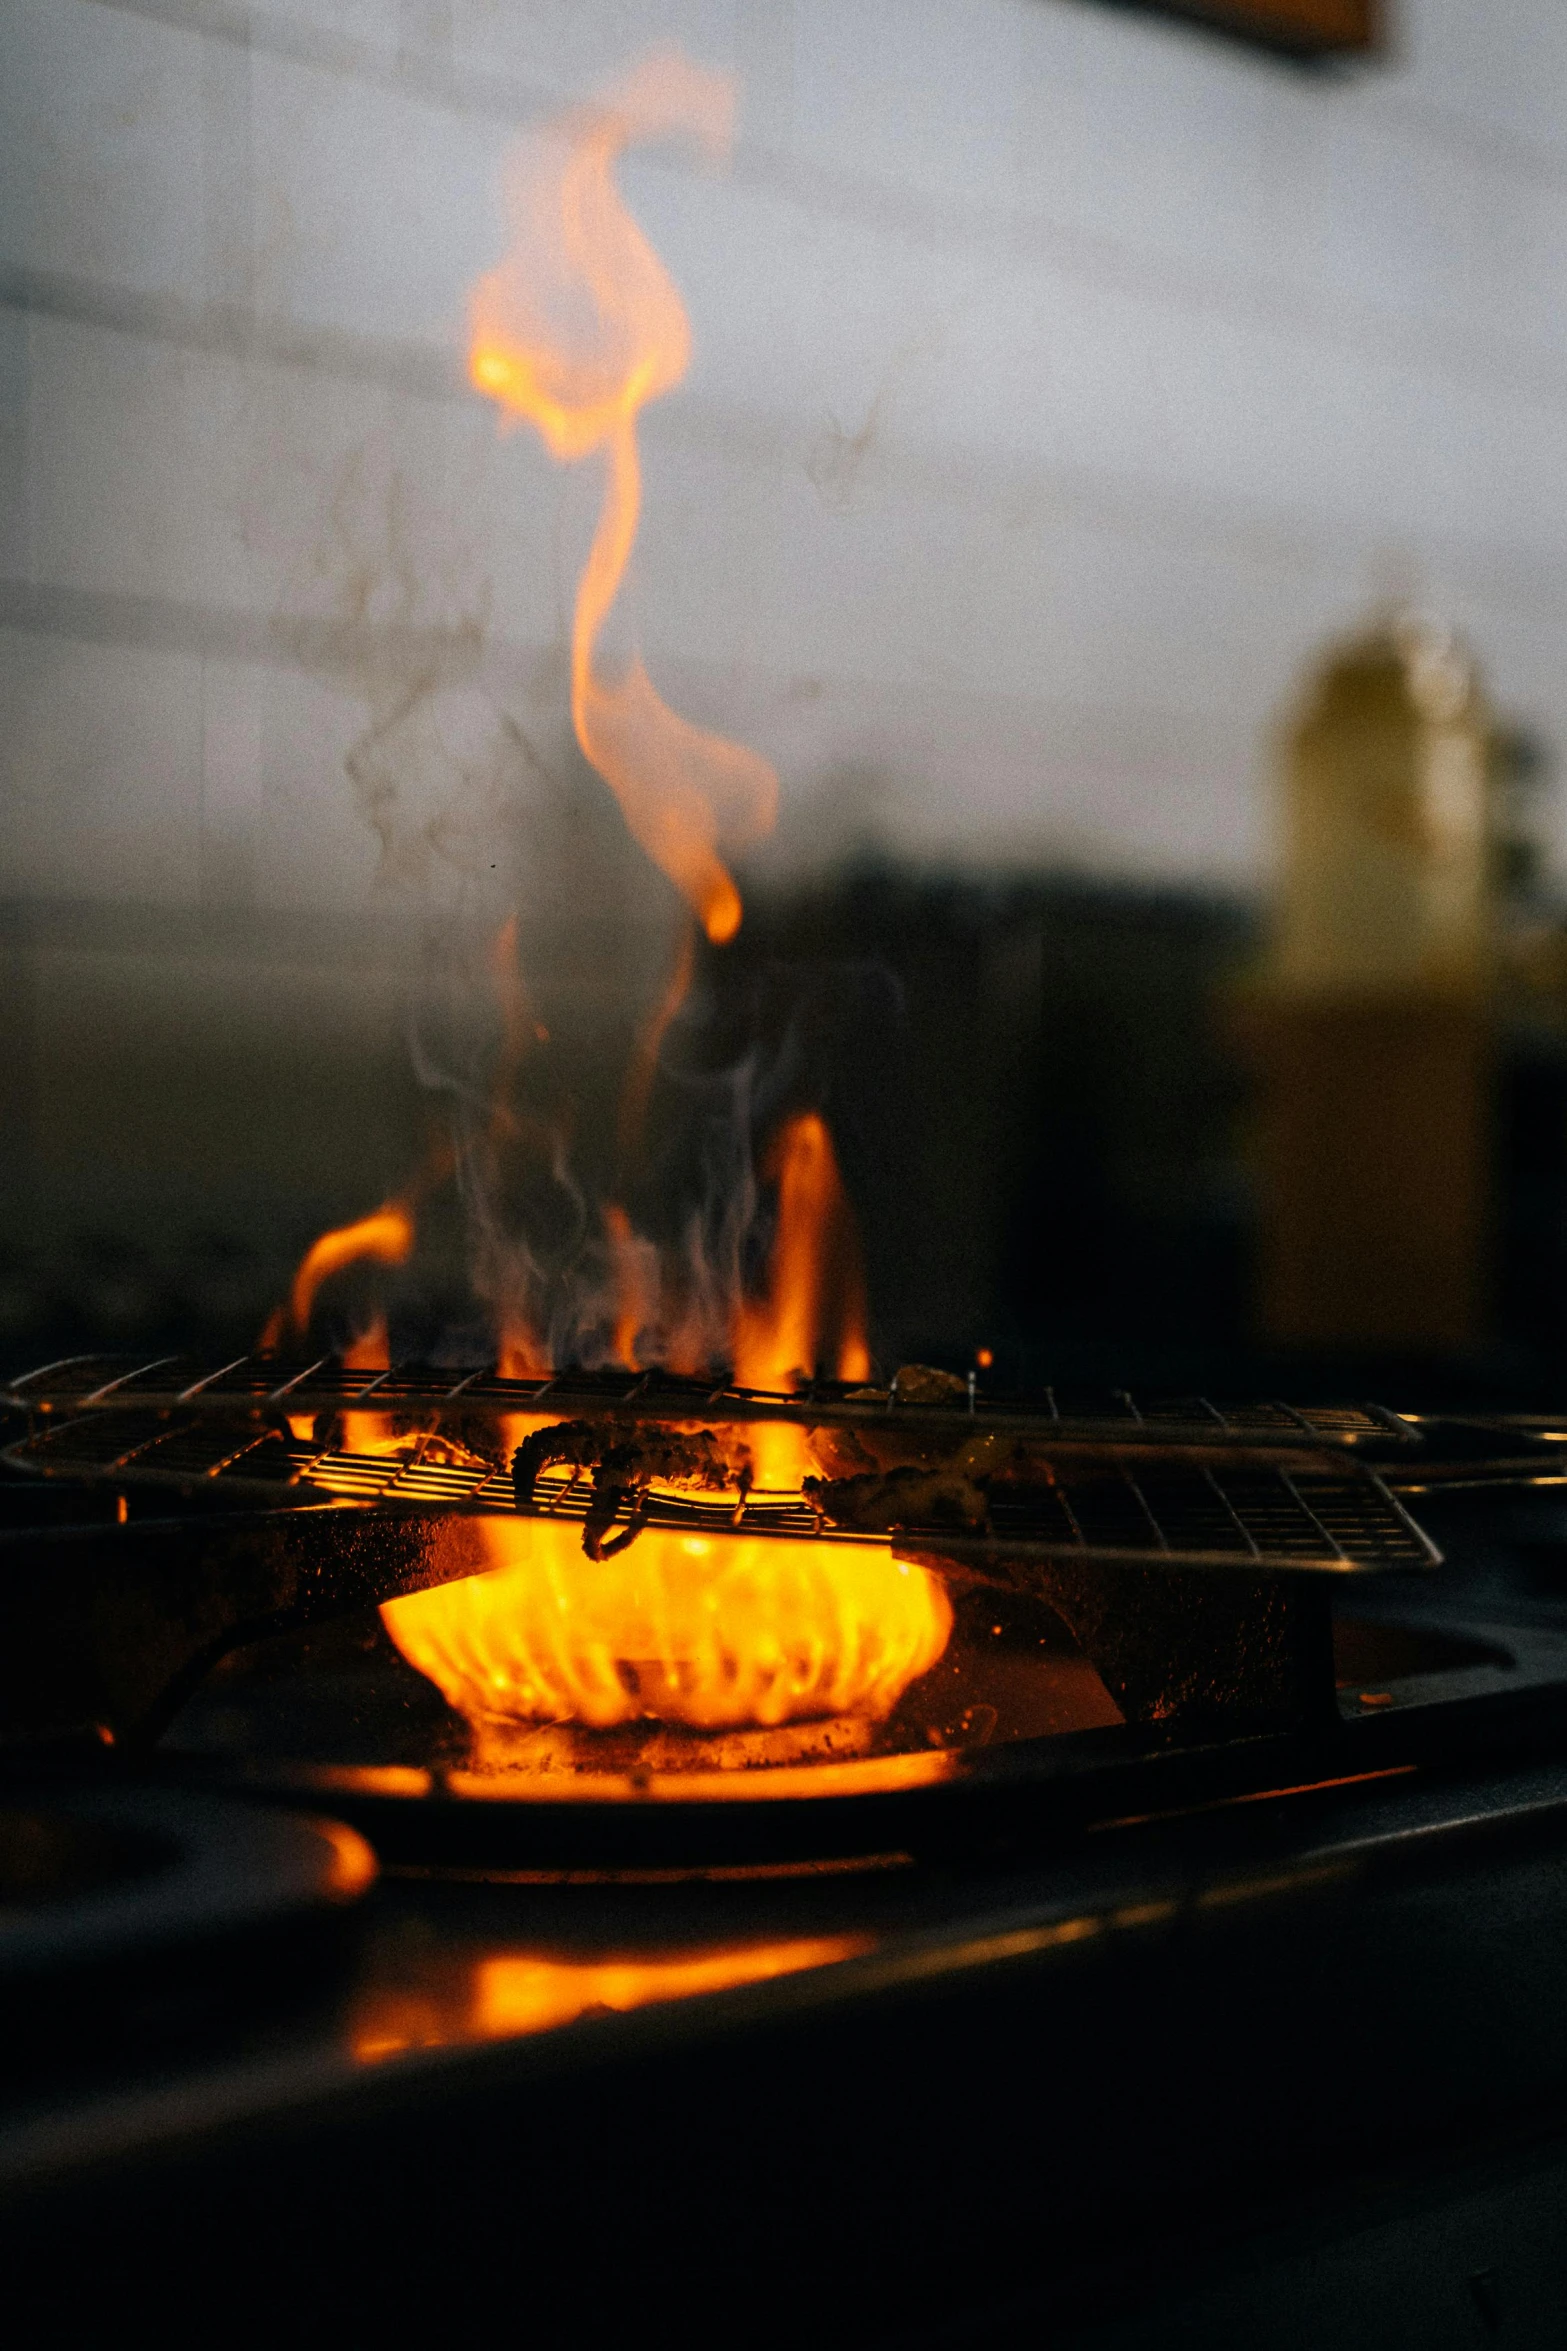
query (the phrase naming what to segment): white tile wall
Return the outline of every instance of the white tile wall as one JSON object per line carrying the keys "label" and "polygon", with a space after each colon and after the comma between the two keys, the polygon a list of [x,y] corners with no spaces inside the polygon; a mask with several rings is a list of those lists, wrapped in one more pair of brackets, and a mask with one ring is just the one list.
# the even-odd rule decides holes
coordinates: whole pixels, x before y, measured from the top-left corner
{"label": "white tile wall", "polygon": [[743,77],[740,150],[727,180],[668,155],[632,158],[625,188],[686,293],[697,342],[690,382],[647,421],[647,508],[630,609],[657,677],[707,723],[749,731],[780,763],[801,839],[825,778],[851,764],[883,770],[876,821],[925,852],[1065,854],[1113,867],[1249,880],[1268,859],[1264,734],[1303,660],[1395,570],[1462,621],[1509,710],[1567,741],[1567,22],[1556,0],[1405,0],[1392,62],[1310,76],[1177,26],[1072,0],[593,0],[257,0],[246,43],[205,29],[199,0],[5,0],[0,9],[0,585],[8,725],[0,870],[16,894],[199,894],[275,907],[364,904],[378,857],[342,770],[389,676],[455,629],[485,632],[488,688],[537,727],[594,495],[522,437],[503,443],[459,385],[464,286],[498,248],[497,169],[516,130],[666,38]]}
{"label": "white tile wall", "polygon": [[201,839],[200,892],[205,905],[249,906],[256,900],[256,867],[263,800],[264,694],[274,675],[259,663],[210,660],[201,664]]}
{"label": "white tile wall", "polygon": [[143,289],[199,294],[204,262],[203,151],[203,42],[194,32],[111,9],[46,0],[5,0],[0,10],[0,204],[6,260]]}
{"label": "white tile wall", "polygon": [[248,452],[244,436],[247,387],[243,367],[223,354],[192,351],[161,340],[41,317],[32,322],[28,432],[34,577],[53,585],[227,607],[244,601],[246,562],[240,531],[240,491]]}
{"label": "white tile wall", "polygon": [[357,810],[344,763],[366,731],[366,708],[360,696],[338,683],[275,670],[266,673],[260,727],[261,777],[255,823],[256,892],[259,903],[268,908],[307,907],[329,916],[337,905],[363,906],[372,900],[380,858],[376,836]]}
{"label": "white tile wall", "polygon": [[0,829],[0,894],[90,900],[127,898],[155,905],[192,905],[198,896],[201,806],[201,665],[192,657],[0,630],[0,781],[5,817]]}
{"label": "white tile wall", "polygon": [[23,576],[31,566],[27,420],[30,401],[29,320],[20,312],[0,310],[0,573]]}
{"label": "white tile wall", "polygon": [[297,320],[348,327],[366,333],[453,343],[462,331],[465,285],[489,262],[495,235],[493,190],[509,137],[505,124],[469,117],[375,86],[357,88],[346,106],[342,77],[262,54],[251,60],[260,290],[264,305]]}

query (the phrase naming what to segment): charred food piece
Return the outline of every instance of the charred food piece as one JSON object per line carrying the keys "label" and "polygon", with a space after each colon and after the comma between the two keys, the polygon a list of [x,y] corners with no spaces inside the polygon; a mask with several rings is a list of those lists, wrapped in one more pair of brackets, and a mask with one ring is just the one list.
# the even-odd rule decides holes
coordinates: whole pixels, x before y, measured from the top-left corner
{"label": "charred food piece", "polygon": [[970,1391],[965,1377],[932,1366],[912,1364],[899,1367],[892,1385],[892,1395],[899,1404],[942,1405],[952,1408],[962,1408]]}
{"label": "charred food piece", "polygon": [[[899,1368],[886,1395],[874,1390],[858,1391],[856,1398],[906,1408],[847,1424],[823,1424],[812,1427],[807,1438],[813,1455],[830,1480],[841,1481],[902,1468],[943,1472],[971,1483],[998,1473],[1011,1440],[974,1424],[968,1380],[936,1367],[908,1363]],[[969,1406],[967,1424],[955,1417]]]}
{"label": "charred food piece", "polygon": [[513,1479],[519,1506],[531,1501],[540,1472],[553,1465],[609,1473],[623,1484],[657,1481],[718,1490],[731,1485],[749,1486],[751,1471],[750,1449],[742,1442],[726,1450],[711,1430],[684,1431],[661,1423],[647,1423],[627,1433],[618,1432],[612,1423],[574,1420],[533,1432],[518,1448],[513,1458]]}
{"label": "charred food piece", "polygon": [[853,1425],[820,1425],[810,1428],[808,1441],[815,1460],[831,1480],[847,1480],[873,1472],[887,1474],[902,1468],[936,1472],[971,1483],[1018,1482],[1050,1484],[1052,1473],[1046,1463],[1006,1431],[952,1427],[940,1431],[881,1420]]}
{"label": "charred food piece", "polygon": [[573,1485],[584,1469],[596,1469],[603,1455],[605,1433],[600,1425],[577,1419],[532,1432],[516,1450],[511,1466],[517,1508],[524,1508],[533,1500],[537,1479],[544,1468],[565,1464],[574,1469]]}
{"label": "charred food piece", "polygon": [[[657,1482],[715,1491],[738,1488],[737,1518],[751,1486],[752,1466],[749,1448],[740,1442],[726,1451],[711,1430],[684,1431],[653,1422],[621,1436],[609,1425],[578,1420],[535,1432],[518,1448],[512,1464],[516,1506],[524,1509],[534,1498],[538,1476],[547,1466],[570,1465],[573,1487],[584,1470],[593,1471],[592,1493],[583,1531],[584,1550],[591,1559],[603,1560],[626,1548],[645,1523],[651,1483]],[[619,1509],[630,1498],[631,1514],[617,1534],[609,1533]]]}
{"label": "charred food piece", "polygon": [[948,1470],[929,1471],[903,1465],[887,1472],[832,1480],[806,1477],[803,1491],[825,1519],[842,1528],[868,1533],[891,1532],[913,1527],[947,1527],[981,1531],[988,1527],[988,1505],[984,1492],[964,1476]]}

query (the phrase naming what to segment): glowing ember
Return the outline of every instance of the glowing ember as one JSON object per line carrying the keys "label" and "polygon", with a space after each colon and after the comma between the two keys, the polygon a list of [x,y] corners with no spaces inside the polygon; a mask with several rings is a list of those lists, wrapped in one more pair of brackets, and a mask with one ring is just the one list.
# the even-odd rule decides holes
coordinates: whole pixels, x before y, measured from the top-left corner
{"label": "glowing ember", "polygon": [[478,281],[471,298],[470,380],[509,416],[534,424],[560,463],[603,453],[607,474],[599,523],[578,587],[573,630],[571,693],[574,728],[585,756],[615,791],[632,835],[682,892],[715,942],[732,938],[742,918],[739,894],[718,853],[721,842],[741,846],[770,830],[776,813],[777,775],[757,753],[687,722],[662,702],[637,658],[611,683],[595,663],[598,640],[618,594],[636,538],[641,494],[637,417],[643,405],[681,382],[690,360],[690,330],[679,293],[621,198],[613,178],[616,159],[632,143],[688,135],[716,157],[727,153],[732,131],[733,85],[672,54],[651,58],[601,103],[558,123],[511,174],[512,245],[503,263]]}
{"label": "glowing ember", "polygon": [[384,1603],[382,1617],[399,1649],[477,1727],[519,1722],[574,1722],[599,1729],[649,1719],[699,1730],[782,1724],[838,1715],[883,1719],[910,1683],[940,1658],[952,1629],[951,1609],[940,1579],[872,1547],[656,1533],[602,1564],[585,1559],[576,1527],[520,1520],[491,1522],[492,1547],[506,1558],[495,1571]]}

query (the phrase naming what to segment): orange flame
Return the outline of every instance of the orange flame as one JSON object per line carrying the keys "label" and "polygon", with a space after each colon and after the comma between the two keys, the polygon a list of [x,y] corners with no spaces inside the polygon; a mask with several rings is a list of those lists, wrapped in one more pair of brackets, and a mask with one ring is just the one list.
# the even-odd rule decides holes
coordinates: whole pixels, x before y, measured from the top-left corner
{"label": "orange flame", "polygon": [[[616,794],[631,834],[682,893],[714,943],[732,939],[741,921],[741,898],[719,852],[758,838],[775,820],[778,778],[755,752],[694,726],[663,704],[636,657],[611,681],[598,654],[634,548],[641,494],[637,423],[642,407],[683,380],[690,358],[690,328],[677,288],[621,199],[613,172],[630,144],[684,133],[721,157],[731,140],[733,86],[670,53],[650,59],[601,103],[562,120],[511,174],[512,248],[471,294],[470,381],[511,419],[532,422],[559,463],[604,456],[604,500],[576,594],[570,704],[580,748]],[[502,1518],[481,1521],[491,1570],[383,1605],[383,1619],[397,1646],[483,1732],[509,1726],[579,1724],[600,1732],[643,1721],[710,1733],[823,1721],[856,1729],[887,1717],[909,1683],[943,1654],[953,1620],[942,1581],[877,1545],[643,1533],[629,1552],[590,1563],[572,1525]],[[762,1173],[776,1189],[777,1231],[762,1295],[737,1305],[727,1337],[742,1383],[787,1392],[826,1360],[849,1381],[870,1373],[856,1233],[825,1120],[807,1111],[781,1127]],[[605,1210],[614,1356],[632,1366],[662,1307],[659,1257],[618,1204]],[[320,1281],[359,1255],[400,1264],[413,1244],[412,1217],[393,1203],[356,1226],[322,1237],[299,1270],[288,1316],[302,1334]],[[508,922],[491,958],[504,1032],[487,1141],[497,1151],[519,1131],[510,1093],[529,1040],[529,1014]],[[639,1043],[622,1102],[620,1153],[628,1161],[641,1131],[661,1039],[691,983],[694,932]],[[796,1490],[807,1463],[804,1431],[770,1422],[747,1432],[760,1488]],[[501,1297],[499,1370],[512,1378],[547,1372],[550,1361],[517,1301]],[[672,1363],[713,1353],[710,1305],[699,1281],[685,1329],[664,1350]],[[374,1442],[398,1443],[393,1421],[357,1420]],[[510,1446],[537,1422],[521,1413],[502,1426]],[[384,1325],[362,1345],[384,1352]]]}
{"label": "orange flame", "polygon": [[611,1260],[614,1314],[611,1348],[612,1360],[627,1368],[638,1368],[638,1345],[641,1334],[656,1312],[658,1297],[658,1267],[656,1250],[636,1234],[624,1209],[612,1202],[603,1213]]}
{"label": "orange flame", "polygon": [[940,1579],[878,1547],[645,1532],[629,1550],[601,1564],[585,1559],[574,1524],[504,1519],[484,1522],[495,1569],[384,1603],[381,1614],[398,1648],[481,1733],[520,1723],[574,1722],[598,1729],[647,1720],[707,1731],[853,1715],[876,1721],[889,1713],[910,1682],[940,1658],[952,1629],[951,1607]]}
{"label": "orange flame", "polygon": [[[865,1302],[857,1239],[828,1128],[820,1114],[809,1111],[787,1121],[775,1137],[763,1170],[777,1185],[777,1229],[764,1295],[738,1308],[732,1335],[736,1379],[744,1386],[786,1392],[815,1373],[824,1340],[833,1348],[835,1376],[851,1381],[869,1378],[870,1357],[865,1335]],[[788,1423],[760,1423],[752,1433],[759,1487],[781,1489],[796,1488],[809,1465],[805,1432]]]}
{"label": "orange flame", "polygon": [[786,1121],[774,1139],[762,1171],[777,1182],[777,1231],[764,1298],[740,1307],[733,1335],[736,1376],[742,1385],[787,1390],[814,1373],[824,1338],[834,1347],[836,1377],[853,1381],[869,1378],[870,1358],[865,1336],[865,1303],[852,1218],[827,1124],[818,1112],[805,1112]]}
{"label": "orange flame", "polygon": [[[573,1524],[495,1518],[481,1523],[492,1570],[385,1603],[381,1615],[397,1647],[473,1725],[483,1745],[517,1724],[577,1724],[600,1730],[646,1721],[705,1733],[848,1717],[870,1724],[888,1716],[909,1684],[941,1658],[952,1630],[952,1610],[940,1577],[867,1544],[684,1535],[667,1529],[645,1530],[629,1550],[601,1563],[586,1560]],[[744,1383],[786,1392],[815,1370],[824,1337],[835,1346],[840,1377],[859,1378],[869,1369],[852,1220],[825,1120],[812,1111],[786,1121],[766,1163],[777,1187],[777,1229],[763,1295],[739,1309],[733,1336],[737,1374]],[[747,1428],[761,1488],[796,1490],[807,1463],[805,1431],[781,1421]],[[646,1301],[627,1275],[616,1342],[622,1361],[631,1360]],[[630,1266],[636,1243],[627,1218],[612,1210],[608,1230]]]}
{"label": "orange flame", "polygon": [[718,852],[721,842],[742,845],[770,830],[777,808],[777,774],[757,753],[684,720],[661,700],[637,657],[616,683],[607,682],[594,662],[598,640],[621,587],[636,535],[641,492],[636,420],[643,406],[682,381],[690,359],[690,328],[678,290],[618,193],[615,160],[632,143],[686,134],[721,158],[732,137],[733,85],[672,53],[652,56],[598,106],[567,116],[510,175],[513,244],[503,263],[480,279],[471,294],[470,381],[510,417],[531,421],[558,462],[571,463],[602,451],[607,473],[599,523],[578,585],[572,642],[571,701],[575,734],[586,757],[617,795],[631,833],[687,899],[715,943],[731,939],[742,919],[739,893]]}
{"label": "orange flame", "polygon": [[[305,1340],[317,1295],[324,1282],[353,1263],[367,1259],[390,1265],[406,1263],[416,1239],[413,1217],[403,1204],[393,1200],[353,1224],[324,1232],[309,1249],[296,1271],[287,1307],[271,1316],[260,1340],[263,1350],[275,1349],[287,1339]],[[377,1317],[377,1325],[345,1355],[345,1361],[358,1368],[376,1368],[385,1361],[385,1318]],[[368,1345],[372,1351],[368,1357],[357,1351]]]}
{"label": "orange flame", "polygon": [[548,1354],[531,1326],[520,1313],[513,1311],[503,1321],[497,1355],[497,1371],[502,1378],[521,1380],[543,1378],[551,1368]]}
{"label": "orange flame", "polygon": [[[382,1370],[390,1368],[390,1342],[388,1321],[384,1313],[376,1313],[365,1330],[357,1335],[342,1352],[343,1368],[357,1370]],[[379,1418],[367,1415],[349,1415],[348,1422],[349,1428],[380,1426]]]}
{"label": "orange flame", "polygon": [[695,928],[686,924],[672,969],[661,998],[639,1032],[622,1089],[617,1128],[618,1153],[622,1169],[630,1164],[641,1144],[661,1050],[668,1031],[687,999],[695,971]]}

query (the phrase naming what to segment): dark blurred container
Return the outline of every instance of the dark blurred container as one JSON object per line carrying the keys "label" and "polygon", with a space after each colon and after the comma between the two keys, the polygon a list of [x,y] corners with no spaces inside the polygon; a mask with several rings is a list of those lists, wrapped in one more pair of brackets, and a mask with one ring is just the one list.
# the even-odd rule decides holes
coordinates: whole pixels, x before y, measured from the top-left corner
{"label": "dark blurred container", "polygon": [[983,1347],[1033,1377],[1244,1345],[1250,1237],[1242,1072],[1216,1008],[1258,939],[1248,908],[1215,895],[1133,888],[1057,875],[963,876],[866,859],[846,869],[749,893],[747,925],[715,971],[715,984],[748,1008],[762,994],[794,1007],[801,1057],[830,1117],[863,1229],[878,1354],[966,1359]]}

